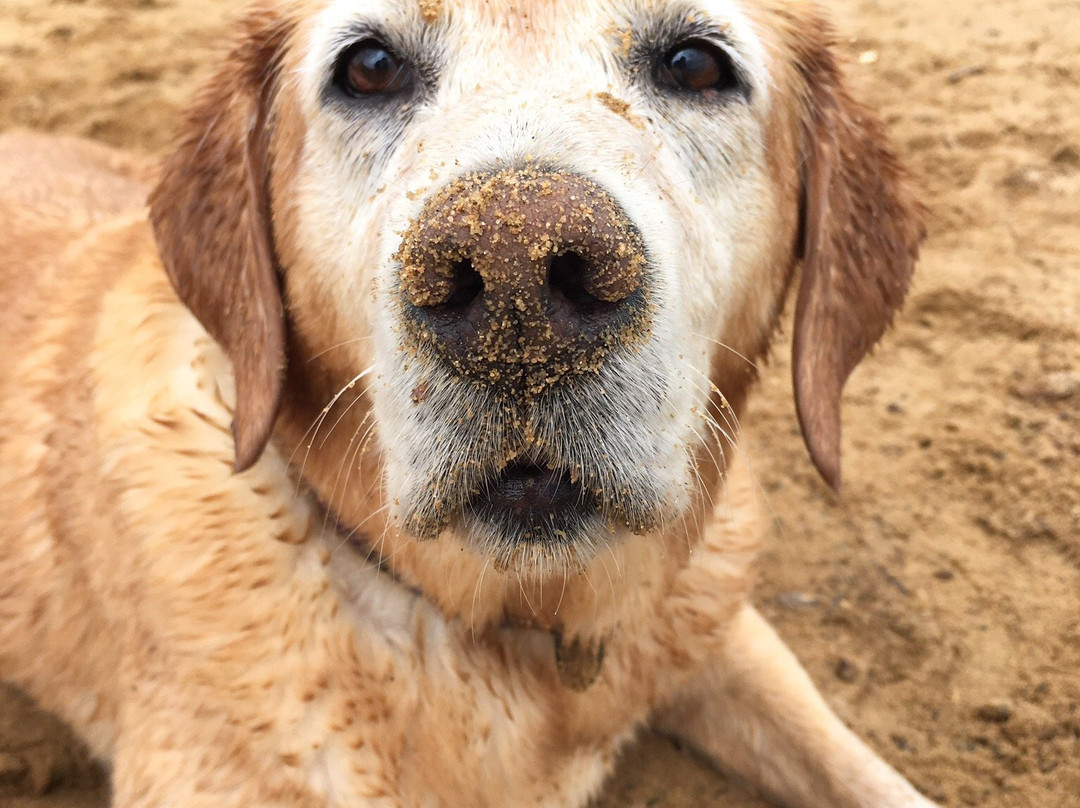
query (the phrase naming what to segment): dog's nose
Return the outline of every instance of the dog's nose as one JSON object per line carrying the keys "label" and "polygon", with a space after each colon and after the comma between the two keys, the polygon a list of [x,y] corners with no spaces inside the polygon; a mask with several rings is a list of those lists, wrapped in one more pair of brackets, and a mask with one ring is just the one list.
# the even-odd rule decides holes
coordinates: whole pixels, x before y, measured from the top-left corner
{"label": "dog's nose", "polygon": [[534,395],[569,375],[598,370],[608,353],[646,338],[650,319],[645,275],[647,263],[641,234],[612,196],[590,180],[568,172],[522,169],[462,177],[441,189],[427,204],[406,233],[398,256],[409,327],[415,338],[436,348],[459,372],[485,383],[509,385],[516,391]]}

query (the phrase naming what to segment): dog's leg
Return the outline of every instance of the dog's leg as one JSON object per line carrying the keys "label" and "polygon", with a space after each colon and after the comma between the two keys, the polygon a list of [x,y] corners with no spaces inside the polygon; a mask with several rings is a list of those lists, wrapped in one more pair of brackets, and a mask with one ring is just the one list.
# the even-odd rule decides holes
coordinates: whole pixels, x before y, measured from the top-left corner
{"label": "dog's leg", "polygon": [[314,795],[293,779],[288,778],[278,756],[252,748],[257,734],[212,705],[213,693],[203,700],[189,687],[183,687],[157,672],[143,669],[137,677],[122,677],[126,697],[119,721],[116,744],[111,762],[112,808],[327,808],[332,802]]}
{"label": "dog's leg", "polygon": [[657,718],[656,728],[676,735],[712,758],[721,768],[741,776],[791,808],[934,808],[898,773],[875,754],[831,712],[796,659],[767,622],[751,607],[746,605],[734,619],[718,657],[687,691]]}

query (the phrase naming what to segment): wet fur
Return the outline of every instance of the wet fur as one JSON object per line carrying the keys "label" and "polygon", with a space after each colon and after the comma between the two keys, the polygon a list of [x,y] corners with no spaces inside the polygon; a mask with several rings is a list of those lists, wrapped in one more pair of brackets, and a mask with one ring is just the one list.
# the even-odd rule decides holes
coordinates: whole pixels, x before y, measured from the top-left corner
{"label": "wet fur", "polygon": [[[585,2],[568,12],[556,4],[369,3],[404,40],[460,60],[475,32],[493,31],[523,54],[541,54],[559,31],[587,41],[581,65],[582,85],[545,102],[547,88],[510,88],[511,107],[498,87],[466,106],[469,75],[402,110],[334,112],[322,80],[357,3],[264,4],[239,24],[232,53],[191,109],[145,208],[152,172],[138,161],[89,144],[16,135],[0,137],[0,280],[4,301],[0,385],[0,672],[72,722],[112,767],[115,806],[581,806],[599,789],[620,747],[645,723],[667,729],[790,806],[924,807],[930,805],[832,716],[795,660],[748,603],[758,539],[753,482],[738,452],[738,417],[790,285],[796,284],[795,396],[811,455],[830,483],[839,482],[839,395],[847,375],[882,332],[905,293],[921,231],[920,214],[874,116],[849,96],[818,9],[803,2],[706,3],[731,25],[755,84],[746,104],[725,113],[649,99],[632,76],[649,31],[688,17],[688,5]],[[595,175],[641,227],[651,259],[657,316],[646,341],[611,358],[602,371],[528,407],[509,408],[402,342],[391,295],[397,239],[426,197],[455,176],[495,160],[543,159]],[[412,513],[456,507],[484,473],[525,448],[582,469],[620,502],[613,518],[564,548],[515,551],[499,532],[455,530],[424,541],[403,528]],[[598,679],[582,690],[560,680],[554,645],[605,648]]]}

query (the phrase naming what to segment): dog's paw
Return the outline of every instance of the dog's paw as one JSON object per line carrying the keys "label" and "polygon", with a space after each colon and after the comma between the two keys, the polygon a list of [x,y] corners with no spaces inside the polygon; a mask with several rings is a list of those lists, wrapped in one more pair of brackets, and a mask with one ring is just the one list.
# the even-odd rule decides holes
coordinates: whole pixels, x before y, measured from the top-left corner
{"label": "dog's paw", "polygon": [[69,729],[55,717],[37,707],[27,698],[11,687],[0,683],[0,797],[39,797],[59,787],[99,791],[104,789],[104,774],[92,762],[87,751],[74,737]]}

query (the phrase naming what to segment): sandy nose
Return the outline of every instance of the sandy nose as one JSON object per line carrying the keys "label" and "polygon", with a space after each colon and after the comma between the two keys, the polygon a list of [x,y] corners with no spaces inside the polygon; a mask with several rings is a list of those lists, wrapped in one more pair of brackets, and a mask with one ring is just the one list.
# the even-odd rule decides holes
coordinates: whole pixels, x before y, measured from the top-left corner
{"label": "sandy nose", "polygon": [[459,372],[488,382],[522,382],[533,393],[574,371],[596,370],[614,347],[640,337],[647,326],[646,257],[640,232],[612,196],[590,180],[568,172],[522,169],[462,177],[444,187],[429,201],[405,235],[399,254],[402,288],[416,337],[433,345]]}

